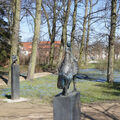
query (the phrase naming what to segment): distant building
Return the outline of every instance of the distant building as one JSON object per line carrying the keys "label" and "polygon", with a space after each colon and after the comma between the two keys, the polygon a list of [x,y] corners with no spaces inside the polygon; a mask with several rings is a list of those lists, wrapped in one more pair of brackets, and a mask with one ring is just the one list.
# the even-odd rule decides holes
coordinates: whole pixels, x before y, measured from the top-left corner
{"label": "distant building", "polygon": [[[21,42],[19,47],[20,49],[20,53],[26,56],[30,55],[32,51],[32,42]],[[41,49],[42,49],[43,52],[45,50],[48,54],[50,47],[50,41],[40,41],[38,44],[38,50]],[[55,41],[55,48],[60,48],[61,41]]]}
{"label": "distant building", "polygon": [[[48,63],[49,56],[50,46],[50,41],[40,41],[38,44],[37,59],[37,64],[41,64]],[[28,64],[30,57],[30,56],[32,52],[32,42],[21,42],[19,47],[20,49],[20,60],[21,64]],[[61,41],[55,41],[55,51],[54,58],[56,61],[59,55],[59,52]]]}
{"label": "distant building", "polygon": [[102,60],[106,59],[107,55],[107,50],[106,46],[102,43],[101,42],[97,42],[91,45],[89,45],[88,50],[88,59],[91,60]]}
{"label": "distant building", "polygon": [[21,42],[19,47],[20,49],[20,54],[22,54],[26,56],[29,56],[27,55],[31,54],[32,44],[32,42]]}

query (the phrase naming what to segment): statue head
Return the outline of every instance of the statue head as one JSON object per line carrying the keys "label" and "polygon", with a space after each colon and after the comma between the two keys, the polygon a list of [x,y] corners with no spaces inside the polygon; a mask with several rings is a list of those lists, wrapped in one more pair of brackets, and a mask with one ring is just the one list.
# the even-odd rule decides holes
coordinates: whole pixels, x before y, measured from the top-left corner
{"label": "statue head", "polygon": [[16,63],[17,59],[17,56],[16,55],[12,55],[12,63]]}
{"label": "statue head", "polygon": [[71,47],[71,42],[67,42],[67,47]]}
{"label": "statue head", "polygon": [[71,51],[71,42],[67,42],[67,46],[66,50]]}

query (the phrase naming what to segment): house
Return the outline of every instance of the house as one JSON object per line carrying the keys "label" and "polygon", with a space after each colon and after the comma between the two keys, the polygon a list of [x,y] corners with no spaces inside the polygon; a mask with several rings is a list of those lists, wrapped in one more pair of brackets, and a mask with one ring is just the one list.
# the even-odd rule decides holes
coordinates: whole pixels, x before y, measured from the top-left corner
{"label": "house", "polygon": [[96,42],[91,45],[89,45],[88,50],[88,59],[91,60],[101,60],[102,58],[102,60],[106,59],[107,55],[107,49],[105,45],[103,45],[105,44],[99,41]]}
{"label": "house", "polygon": [[[42,64],[43,62],[43,64],[47,63],[49,59],[50,45],[50,41],[41,41],[38,43],[37,58],[37,64]],[[28,64],[29,62],[30,56],[32,52],[32,42],[21,42],[19,47],[20,49],[20,60],[21,64]],[[55,51],[54,58],[57,59],[59,55],[59,52],[61,41],[55,41]]]}
{"label": "house", "polygon": [[21,42],[19,46],[20,52],[20,54],[22,54],[26,56],[29,56],[27,55],[31,54],[32,46],[32,42]]}
{"label": "house", "polygon": [[[26,56],[30,55],[32,51],[32,42],[21,42],[19,48],[20,48],[20,53]],[[42,51],[46,51],[46,52],[49,52],[49,49],[50,49],[50,41],[41,41],[38,43],[38,51],[39,49],[42,49]],[[55,41],[55,48],[60,48],[61,41]],[[45,50],[45,49],[47,49]],[[47,51],[46,50],[47,50]]]}

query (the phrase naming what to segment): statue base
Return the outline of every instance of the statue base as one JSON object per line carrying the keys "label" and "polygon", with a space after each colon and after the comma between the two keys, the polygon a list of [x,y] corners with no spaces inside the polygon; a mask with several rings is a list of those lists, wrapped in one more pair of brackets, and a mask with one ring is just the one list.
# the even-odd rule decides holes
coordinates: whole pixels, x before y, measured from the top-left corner
{"label": "statue base", "polygon": [[20,97],[20,91],[19,78],[19,65],[13,65],[11,68],[11,99],[13,100],[21,98]]}
{"label": "statue base", "polygon": [[54,120],[80,120],[80,93],[78,92],[74,92],[70,93],[70,94],[66,96],[60,95],[55,96],[53,102],[53,108]]}

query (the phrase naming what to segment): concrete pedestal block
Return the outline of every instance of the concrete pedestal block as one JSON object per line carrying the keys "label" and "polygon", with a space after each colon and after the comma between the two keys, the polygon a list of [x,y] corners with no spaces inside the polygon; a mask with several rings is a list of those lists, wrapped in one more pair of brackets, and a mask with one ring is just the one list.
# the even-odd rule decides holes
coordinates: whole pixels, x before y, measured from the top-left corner
{"label": "concrete pedestal block", "polygon": [[80,120],[80,93],[78,92],[73,92],[71,93],[67,96],[57,95],[55,98],[54,96],[53,104],[53,108],[54,120]]}
{"label": "concrete pedestal block", "polygon": [[19,99],[20,97],[20,91],[19,78],[19,65],[12,65],[11,70],[11,99],[16,100],[14,99]]}

